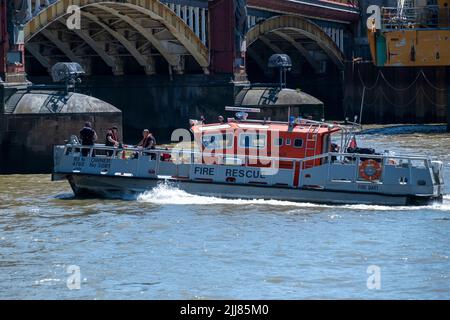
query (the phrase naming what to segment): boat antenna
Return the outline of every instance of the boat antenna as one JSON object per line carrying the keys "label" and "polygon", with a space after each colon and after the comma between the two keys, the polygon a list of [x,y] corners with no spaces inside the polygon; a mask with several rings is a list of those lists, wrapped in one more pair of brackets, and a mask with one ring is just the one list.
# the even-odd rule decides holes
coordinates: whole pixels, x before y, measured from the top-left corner
{"label": "boat antenna", "polygon": [[[363,86],[363,90],[362,95],[360,107],[359,124],[362,129],[362,116],[364,104],[366,88],[367,87]],[[355,121],[356,123],[356,120]]]}

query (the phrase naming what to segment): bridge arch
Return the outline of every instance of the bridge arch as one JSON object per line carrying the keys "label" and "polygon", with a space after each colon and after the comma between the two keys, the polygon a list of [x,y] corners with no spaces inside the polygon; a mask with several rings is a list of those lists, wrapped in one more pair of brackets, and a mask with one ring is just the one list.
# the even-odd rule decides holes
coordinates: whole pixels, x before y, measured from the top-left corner
{"label": "bridge arch", "polygon": [[325,54],[336,66],[341,71],[344,67],[344,55],[334,41],[317,25],[309,20],[299,16],[287,15],[283,15],[270,18],[252,27],[247,33],[247,53],[262,67],[268,63],[260,57],[256,51],[252,49],[252,45],[256,42],[261,42],[275,53],[286,53],[276,43],[284,42],[291,46],[317,71],[320,67],[317,60],[311,53],[313,51],[319,51]]}
{"label": "bridge arch", "polygon": [[[168,7],[157,0],[111,0],[107,1],[89,0],[60,0],[47,7],[29,21],[24,28],[25,41],[27,50],[47,69],[54,61],[54,56],[45,53],[54,49],[68,60],[85,61],[87,56],[83,50],[88,47],[90,52],[101,58],[106,65],[111,68],[115,74],[123,73],[120,60],[125,52],[149,74],[155,73],[154,56],[161,56],[176,73],[184,73],[187,57],[208,74],[209,60],[209,51],[192,29]],[[70,5],[75,5],[81,8],[81,30],[69,30],[65,24],[68,15],[67,10]],[[45,43],[50,43],[52,48],[41,48],[43,41],[33,40],[37,38],[45,39]],[[90,30],[91,25],[95,25],[95,30]]]}

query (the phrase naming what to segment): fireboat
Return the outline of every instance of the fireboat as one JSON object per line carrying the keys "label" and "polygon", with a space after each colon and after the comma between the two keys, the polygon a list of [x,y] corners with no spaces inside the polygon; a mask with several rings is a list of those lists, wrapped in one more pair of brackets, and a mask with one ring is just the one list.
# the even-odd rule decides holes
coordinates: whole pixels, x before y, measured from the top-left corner
{"label": "fireboat", "polygon": [[189,136],[184,135],[183,142],[169,148],[142,149],[130,146],[110,147],[98,144],[91,146],[83,146],[75,139],[71,139],[67,144],[55,146],[52,180],[68,180],[76,196],[117,197],[121,198],[140,194],[156,187],[161,183],[167,183],[192,194],[229,198],[252,199],[256,198],[304,202],[336,204],[407,205],[422,205],[442,201],[444,186],[442,162],[421,155],[397,155],[391,152],[377,152],[370,148],[359,148],[356,142],[357,123],[351,122],[327,122],[289,116],[288,121],[278,121],[249,119],[247,114],[260,111],[253,108],[226,107],[227,111],[237,111],[234,117],[215,123],[205,124],[200,120],[190,120]]}

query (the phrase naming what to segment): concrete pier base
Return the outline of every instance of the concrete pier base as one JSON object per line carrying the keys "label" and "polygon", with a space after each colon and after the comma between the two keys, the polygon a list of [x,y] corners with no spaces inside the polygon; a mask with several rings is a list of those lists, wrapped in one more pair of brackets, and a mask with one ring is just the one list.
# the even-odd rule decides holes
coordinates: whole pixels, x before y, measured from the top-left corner
{"label": "concrete pier base", "polygon": [[[120,109],[123,117],[123,143],[136,145],[141,138],[142,130],[146,128],[153,132],[159,143],[170,143],[173,130],[180,128],[189,129],[189,119],[198,119],[202,114],[206,119],[206,123],[216,122],[218,115],[224,115],[224,106],[233,105],[235,96],[248,82],[235,82],[232,74],[216,75],[144,76],[100,76],[85,78],[81,86],[77,87],[77,92],[100,99]],[[99,142],[103,143],[106,129],[113,125],[119,125],[116,114],[92,114],[88,112],[69,114],[48,113],[44,107],[40,107],[32,113],[26,114],[14,112],[10,96],[18,90],[26,88],[26,86],[9,85],[1,86],[0,95],[0,124],[0,151],[2,155],[0,159],[0,172],[50,172],[52,157],[51,145],[60,144],[72,134],[77,135],[85,120],[91,121],[99,136]],[[51,83],[50,78],[30,78],[34,84]]]}
{"label": "concrete pier base", "polygon": [[[216,121],[218,115],[224,114],[224,107],[228,105],[234,105],[234,97],[248,82],[234,82],[233,74],[215,75],[196,74],[198,75],[175,75],[171,76],[161,75],[147,76],[143,75],[127,76],[94,76],[83,79],[83,87],[79,87],[77,91],[96,97],[109,103],[123,111],[124,143],[135,144],[141,139],[142,129],[147,128],[155,135],[158,143],[169,143],[173,130],[180,128],[189,128],[189,119],[198,119],[202,114],[209,123]],[[35,83],[41,83],[47,79],[39,78],[30,78]]]}
{"label": "concrete pier base", "polygon": [[28,85],[7,84],[0,87],[0,124],[0,174],[7,173],[48,173],[52,171],[53,165],[53,146],[62,144],[69,139],[71,135],[79,135],[79,131],[87,120],[97,129],[98,142],[102,143],[105,141],[106,131],[113,126],[117,126],[121,133],[122,116],[119,110],[99,99],[72,92],[66,93],[65,89],[28,87]]}

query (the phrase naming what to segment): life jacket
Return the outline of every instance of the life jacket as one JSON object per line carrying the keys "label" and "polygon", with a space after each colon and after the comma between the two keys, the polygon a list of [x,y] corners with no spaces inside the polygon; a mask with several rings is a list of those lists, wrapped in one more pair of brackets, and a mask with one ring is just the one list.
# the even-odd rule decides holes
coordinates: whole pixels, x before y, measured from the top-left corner
{"label": "life jacket", "polygon": [[145,148],[149,148],[151,143],[151,139],[149,135],[145,138],[143,138],[142,142],[142,146],[145,150]]}

